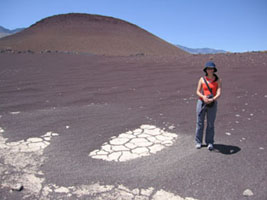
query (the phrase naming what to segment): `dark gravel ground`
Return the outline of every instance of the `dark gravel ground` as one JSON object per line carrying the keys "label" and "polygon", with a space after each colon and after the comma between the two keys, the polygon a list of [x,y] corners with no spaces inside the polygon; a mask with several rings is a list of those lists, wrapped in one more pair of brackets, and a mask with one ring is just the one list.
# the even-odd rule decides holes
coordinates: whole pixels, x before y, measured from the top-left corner
{"label": "dark gravel ground", "polygon": [[[188,196],[203,200],[225,199],[229,200],[250,199],[262,200],[267,199],[267,146],[266,121],[267,105],[267,53],[254,53],[207,55],[189,55],[185,57],[146,57],[142,56],[124,57],[110,57],[86,55],[76,55],[59,53],[35,54],[15,54],[1,53],[0,58],[0,126],[5,129],[4,137],[10,142],[33,137],[38,137],[51,130],[60,134],[45,150],[45,154],[48,158],[42,167],[47,183],[54,183],[58,185],[68,186],[98,182],[105,184],[122,184],[130,188],[150,188],[163,189],[182,196]],[[88,156],[89,152],[98,148],[111,137],[138,127],[142,124],[151,124],[166,130],[171,125],[175,126],[174,133],[178,134],[178,139],[174,145],[154,155],[122,163],[109,162],[93,159]],[[205,148],[198,150],[194,149],[194,137],[196,116],[195,109],[197,98],[195,94],[198,79],[203,75],[202,69],[205,62],[212,58],[218,66],[218,74],[223,83],[222,95],[218,103],[218,110],[216,122],[215,149],[212,153]],[[246,198],[242,194],[246,188],[252,190],[254,195]],[[8,198],[10,194],[2,189],[2,196]],[[19,111],[17,115],[10,114]]]}

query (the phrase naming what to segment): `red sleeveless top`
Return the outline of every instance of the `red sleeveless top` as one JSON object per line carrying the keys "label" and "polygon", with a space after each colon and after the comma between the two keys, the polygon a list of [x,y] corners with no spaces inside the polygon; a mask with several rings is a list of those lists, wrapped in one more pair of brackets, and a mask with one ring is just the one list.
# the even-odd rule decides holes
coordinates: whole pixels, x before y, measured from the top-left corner
{"label": "red sleeveless top", "polygon": [[[204,78],[206,79],[208,84],[212,91],[214,97],[216,95],[218,87],[218,82],[216,81],[215,83],[214,80],[210,79],[205,76]],[[206,96],[210,95],[210,92],[205,82],[204,83],[204,79],[202,85],[203,94]]]}

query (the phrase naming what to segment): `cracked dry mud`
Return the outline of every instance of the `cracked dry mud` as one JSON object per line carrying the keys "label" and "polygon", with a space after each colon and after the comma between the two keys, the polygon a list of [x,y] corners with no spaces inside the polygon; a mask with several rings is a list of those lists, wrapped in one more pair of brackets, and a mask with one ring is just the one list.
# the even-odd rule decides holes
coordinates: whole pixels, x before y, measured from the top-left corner
{"label": "cracked dry mud", "polygon": [[57,133],[49,132],[39,138],[30,138],[26,140],[22,140],[15,142],[6,142],[7,140],[1,135],[5,132],[0,126],[0,155],[2,159],[3,163],[0,163],[1,188],[8,188],[12,190],[19,190],[23,188],[18,189],[17,186],[20,185],[24,188],[23,192],[25,198],[38,196],[42,188],[42,184],[45,180],[43,172],[39,169],[46,159],[43,155],[43,151],[50,143],[51,138],[58,135]]}
{"label": "cracked dry mud", "polygon": [[[42,136],[14,142],[7,142],[7,139],[3,137],[4,129],[0,128],[0,155],[2,159],[0,165],[1,185],[1,189],[8,189],[12,192],[18,192],[16,187],[19,185],[24,199],[36,199],[47,200],[56,198],[59,199],[76,199],[78,198],[96,200],[103,200],[107,199],[114,200],[122,199],[127,200],[146,200],[150,199],[155,200],[161,200],[165,199],[172,200],[194,200],[194,198],[186,197],[184,198],[178,195],[166,191],[162,189],[157,191],[154,187],[146,188],[142,188],[130,189],[122,185],[102,185],[98,183],[93,183],[90,185],[78,185],[66,187],[56,185],[52,183],[46,183],[44,174],[40,169],[40,168],[47,158],[43,154],[45,148],[49,145],[51,140],[59,134],[52,132],[48,132]],[[112,150],[117,152],[122,151],[122,153],[126,150],[119,146],[123,144],[123,147],[129,148],[130,144],[131,143],[137,146],[137,147],[127,151],[132,152],[138,157],[143,156],[147,156],[150,154],[161,150],[161,148],[152,147],[156,145],[161,145],[165,147],[172,145],[177,136],[176,134],[168,133],[150,125],[144,125],[132,132],[124,133],[114,138],[109,142]],[[124,161],[134,158],[131,155],[127,157],[113,157],[109,160]],[[145,148],[149,149],[146,153],[139,151],[132,151],[139,148],[140,145],[140,148]],[[164,143],[163,138],[168,139]],[[127,141],[125,137],[129,137]]]}
{"label": "cracked dry mud", "polygon": [[113,136],[110,141],[103,144],[99,150],[94,150],[88,155],[96,159],[102,159],[107,161],[111,161],[122,162],[138,158],[144,156],[148,156],[162,150],[167,147],[172,145],[177,137],[177,134],[167,132],[160,129],[155,126],[151,125],[141,125],[140,128],[133,130],[135,131],[130,131],[121,134],[117,136]]}

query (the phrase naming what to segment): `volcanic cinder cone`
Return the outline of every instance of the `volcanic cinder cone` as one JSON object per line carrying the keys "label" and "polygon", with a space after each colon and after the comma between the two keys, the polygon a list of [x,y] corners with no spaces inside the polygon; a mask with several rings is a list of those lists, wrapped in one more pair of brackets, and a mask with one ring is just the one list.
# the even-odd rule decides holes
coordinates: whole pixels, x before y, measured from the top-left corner
{"label": "volcanic cinder cone", "polygon": [[105,16],[73,13],[69,14],[58,15],[46,18],[40,21],[21,32],[14,35],[3,38],[0,41],[0,49],[25,50],[30,50],[38,52],[46,50],[57,51],[82,52],[100,55],[113,55],[118,56],[141,55],[185,55],[187,53],[137,26],[122,20]]}

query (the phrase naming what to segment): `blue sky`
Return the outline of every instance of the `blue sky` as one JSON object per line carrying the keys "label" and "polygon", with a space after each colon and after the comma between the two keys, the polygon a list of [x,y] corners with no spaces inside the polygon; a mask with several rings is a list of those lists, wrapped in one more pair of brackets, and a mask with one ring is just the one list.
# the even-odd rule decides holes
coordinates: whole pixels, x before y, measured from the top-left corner
{"label": "blue sky", "polygon": [[222,49],[227,51],[236,52],[267,50],[267,0],[63,0],[0,0],[0,26],[10,29],[23,27],[27,27],[44,18],[53,15],[74,12],[105,15],[115,17],[133,23],[172,44],[178,44],[193,48],[199,48],[206,47],[218,49]]}

